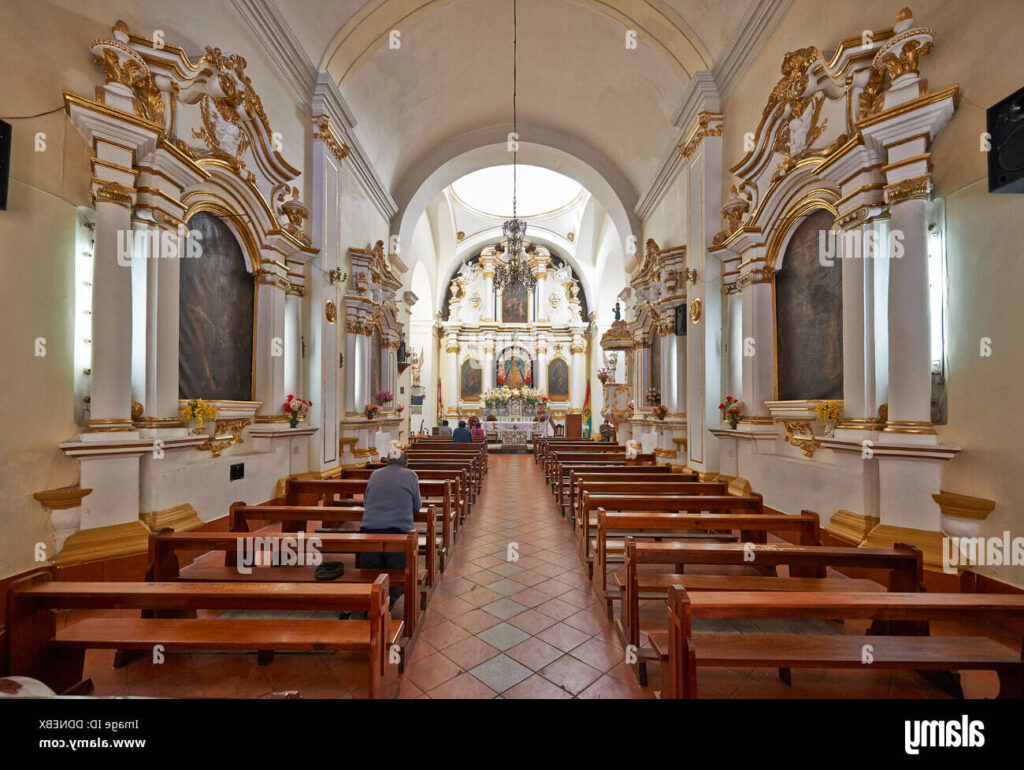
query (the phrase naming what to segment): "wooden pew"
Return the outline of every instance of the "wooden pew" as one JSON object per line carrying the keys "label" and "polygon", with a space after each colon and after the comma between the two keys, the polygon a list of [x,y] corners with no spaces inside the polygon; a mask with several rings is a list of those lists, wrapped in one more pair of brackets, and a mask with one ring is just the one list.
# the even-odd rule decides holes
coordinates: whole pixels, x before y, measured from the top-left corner
{"label": "wooden pew", "polygon": [[[476,495],[482,487],[482,479],[474,462],[469,458],[462,458],[456,457],[448,459],[420,456],[410,456],[407,467],[415,471],[432,469],[437,470],[466,470],[472,497],[471,502],[475,502]],[[370,463],[365,466],[374,469],[383,467],[384,463]]]}
{"label": "wooden pew", "polygon": [[[229,513],[229,532],[250,532],[250,522],[257,521],[263,522],[280,521],[282,525],[291,524],[293,529],[309,531],[308,523],[313,522],[346,522],[358,524],[362,520],[363,510],[361,506],[344,507],[292,506],[271,504],[250,506],[240,502],[232,503]],[[425,524],[425,531],[418,535],[418,546],[425,559],[427,573],[431,578],[431,588],[436,584],[437,564],[441,572],[445,570],[449,551],[445,545],[444,536],[436,534],[437,506],[428,506],[413,514],[416,524]],[[433,540],[434,548],[428,547]]]}
{"label": "wooden pew", "polygon": [[[149,565],[146,575],[147,581],[226,582],[236,581],[267,583],[280,582],[315,582],[316,564],[286,565],[254,564],[239,568],[237,556],[239,549],[254,550],[256,545],[272,545],[276,541],[296,538],[292,533],[195,532],[176,533],[171,528],[162,528],[149,535]],[[427,570],[418,568],[418,534],[412,532],[406,535],[347,533],[318,533],[306,539],[307,545],[313,537],[319,539],[315,551],[321,554],[351,554],[385,552],[406,554],[406,568],[399,569],[346,568],[345,573],[331,583],[371,583],[381,574],[387,575],[390,587],[402,587],[405,592],[405,631],[411,638],[418,628],[420,610],[426,608],[427,592],[430,586]],[[204,558],[181,568],[178,552],[225,552],[220,565]]]}
{"label": "wooden pew", "polygon": [[[1000,682],[999,698],[1024,699],[1024,664],[1021,650],[1012,650],[986,637],[930,636],[926,628],[918,633],[894,633],[883,635],[750,634],[693,634],[693,618],[869,619],[886,622],[971,620],[1024,614],[1024,596],[1014,594],[777,592],[717,591],[689,592],[681,584],[669,588],[669,633],[651,636],[657,652],[667,660],[663,698],[697,698],[697,666],[916,670],[936,682],[946,681],[962,699],[958,670],[995,670]],[[872,652],[868,663],[863,654],[868,644]]]}
{"label": "wooden pew", "polygon": [[[652,480],[648,474],[639,475],[624,481],[613,481],[598,473],[579,476],[578,488],[574,497],[576,505],[570,509],[571,523],[578,532],[583,532],[582,501],[583,493],[587,492],[591,495],[652,495],[656,496],[677,495],[681,496],[694,495],[729,495],[728,485],[724,482],[699,482],[693,474],[654,475]],[[596,525],[596,514],[591,512],[589,522],[591,528]]]}
{"label": "wooden pew", "polygon": [[[440,470],[420,469],[415,471],[420,479],[425,481],[452,480],[454,485],[453,489],[456,507],[459,512],[460,524],[467,519],[470,511],[469,477],[467,470]],[[368,479],[377,468],[366,467],[358,468],[343,468],[340,472],[340,478],[347,479]]]}
{"label": "wooden pew", "polygon": [[648,466],[622,466],[604,468],[597,466],[585,466],[578,468],[571,466],[563,466],[561,476],[556,486],[556,498],[560,509],[565,516],[571,515],[575,525],[575,510],[577,498],[577,489],[581,481],[588,480],[594,481],[648,482],[671,481],[680,481],[697,482],[697,474],[674,472],[668,465]]}
{"label": "wooden pew", "polygon": [[[808,590],[823,588],[833,591],[863,591],[882,590],[883,586],[873,581],[826,577],[828,568],[852,568],[883,571],[891,590],[906,592],[923,591],[923,560],[921,552],[912,545],[896,544],[893,549],[882,549],[786,544],[743,543],[719,544],[678,541],[642,542],[626,537],[625,568],[614,576],[614,582],[624,597],[618,629],[625,643],[636,647],[638,659],[637,675],[642,684],[646,684],[646,661],[656,657],[653,648],[641,646],[639,603],[641,599],[665,597],[671,585],[682,585],[690,590]],[[768,575],[736,575],[683,574],[681,570],[692,564],[750,568],[769,571]],[[640,573],[640,564],[673,565],[678,571],[674,574]],[[776,568],[783,565],[788,566],[790,578],[776,578]]]}
{"label": "wooden pew", "polygon": [[[299,583],[62,582],[40,571],[12,583],[8,590],[6,621],[10,634],[10,674],[37,678],[59,693],[71,690],[81,693],[91,690],[91,682],[82,679],[86,649],[151,650],[158,644],[168,651],[354,651],[366,653],[370,698],[393,697],[397,682],[397,663],[391,663],[391,649],[402,632],[402,622],[393,623],[389,612],[388,579],[384,574],[372,583],[313,584]],[[180,617],[95,617],[57,631],[57,610],[138,610],[154,615],[201,610],[300,610],[368,612],[369,620],[184,618]]]}
{"label": "wooden pew", "polygon": [[[760,494],[742,495],[700,494],[704,484],[697,484],[694,488],[694,494],[685,496],[670,495],[594,495],[585,490],[581,493],[580,515],[581,555],[588,567],[588,572],[593,578],[593,565],[591,532],[596,529],[596,524],[592,524],[590,513],[599,509],[607,511],[668,512],[687,513],[714,512],[738,512],[747,511],[757,515],[763,514],[763,499]],[[750,536],[755,542],[766,542],[766,533],[753,532]]]}
{"label": "wooden pew", "polygon": [[[601,592],[605,598],[608,618],[613,620],[613,603],[622,597],[618,587],[608,589],[607,568],[610,561],[625,561],[625,538],[668,539],[689,539],[682,533],[701,532],[740,532],[740,541],[749,542],[756,532],[763,536],[757,539],[764,542],[768,531],[795,533],[798,544],[806,546],[820,546],[819,516],[814,512],[804,511],[799,515],[755,513],[655,513],[643,512],[611,513],[598,508],[598,518],[594,566]],[[610,537],[617,537],[613,551],[619,558],[609,559]]]}
{"label": "wooden pew", "polygon": [[469,460],[473,465],[478,479],[480,479],[487,474],[488,469],[486,453],[469,444],[462,444],[429,449],[413,447],[405,450],[410,460],[415,459],[460,460]]}
{"label": "wooden pew", "polygon": [[[319,503],[336,507],[362,507],[361,503],[338,500],[336,496],[364,495],[369,479],[300,479],[291,477],[286,480],[285,505],[315,505]],[[445,546],[451,549],[457,537],[459,520],[453,482],[449,480],[423,480],[418,483],[423,504],[427,506],[439,502],[440,506],[439,516],[442,523],[442,531]],[[328,515],[324,521],[334,521]]]}
{"label": "wooden pew", "polygon": [[608,460],[612,461],[619,460],[625,462],[625,447],[614,445],[604,445],[594,444],[593,447],[578,447],[565,450],[549,451],[544,459],[544,466],[545,478],[549,483],[556,474],[559,464],[574,462],[594,462]]}

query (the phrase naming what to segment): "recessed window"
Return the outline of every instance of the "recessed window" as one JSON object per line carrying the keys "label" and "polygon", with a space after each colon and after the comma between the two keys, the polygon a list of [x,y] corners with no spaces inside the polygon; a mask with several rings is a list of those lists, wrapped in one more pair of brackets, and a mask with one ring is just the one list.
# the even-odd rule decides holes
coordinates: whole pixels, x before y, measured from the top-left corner
{"label": "recessed window", "polygon": [[[576,181],[559,173],[540,167],[519,165],[516,172],[517,213],[520,218],[536,217],[553,212],[575,203],[583,192],[583,187]],[[482,169],[464,176],[452,183],[451,188],[457,202],[479,213],[499,218],[507,218],[512,216],[513,174],[513,165],[504,165]]]}

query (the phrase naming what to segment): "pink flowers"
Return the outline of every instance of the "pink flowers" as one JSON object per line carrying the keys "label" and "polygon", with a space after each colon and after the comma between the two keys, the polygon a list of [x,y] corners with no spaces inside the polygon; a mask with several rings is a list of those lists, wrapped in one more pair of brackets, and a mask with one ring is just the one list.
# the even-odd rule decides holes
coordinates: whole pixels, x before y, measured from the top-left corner
{"label": "pink flowers", "polygon": [[306,417],[309,409],[312,405],[312,402],[290,394],[286,398],[283,407],[283,411],[289,415],[290,428],[296,428],[300,420]]}
{"label": "pink flowers", "polygon": [[305,417],[309,409],[312,405],[312,402],[289,394],[286,399],[283,406],[283,411],[288,414],[297,414],[299,418]]}
{"label": "pink flowers", "polygon": [[389,391],[381,390],[376,394],[375,400],[379,405],[383,405],[391,402],[394,398],[393,394]]}

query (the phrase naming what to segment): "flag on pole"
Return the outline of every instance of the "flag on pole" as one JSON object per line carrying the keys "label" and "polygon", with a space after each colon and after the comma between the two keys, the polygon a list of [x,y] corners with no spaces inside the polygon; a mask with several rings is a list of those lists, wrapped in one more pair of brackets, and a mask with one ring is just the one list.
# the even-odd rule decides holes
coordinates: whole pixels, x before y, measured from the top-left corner
{"label": "flag on pole", "polygon": [[439,427],[442,424],[443,418],[443,402],[441,382],[441,379],[439,375],[437,384],[438,400],[438,404],[437,423]]}
{"label": "flag on pole", "polygon": [[592,432],[591,409],[591,387],[588,379],[586,394],[584,404],[582,410],[582,414],[586,429],[586,435],[590,436]]}

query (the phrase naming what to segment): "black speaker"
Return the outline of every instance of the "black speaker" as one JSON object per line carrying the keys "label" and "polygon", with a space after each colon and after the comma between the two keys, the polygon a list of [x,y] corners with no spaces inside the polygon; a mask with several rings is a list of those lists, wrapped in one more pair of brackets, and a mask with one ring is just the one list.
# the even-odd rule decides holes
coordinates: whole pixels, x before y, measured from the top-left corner
{"label": "black speaker", "polygon": [[987,110],[987,131],[990,137],[991,147],[988,154],[989,193],[1017,193],[1024,192],[1024,87]]}
{"label": "black speaker", "polygon": [[674,311],[674,332],[676,336],[686,336],[687,332],[687,304],[684,302],[677,306]]}
{"label": "black speaker", "polygon": [[12,135],[12,128],[10,124],[4,121],[0,120],[0,210],[6,210],[7,204],[10,170],[10,162]]}

